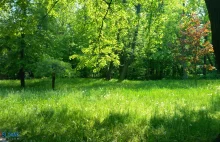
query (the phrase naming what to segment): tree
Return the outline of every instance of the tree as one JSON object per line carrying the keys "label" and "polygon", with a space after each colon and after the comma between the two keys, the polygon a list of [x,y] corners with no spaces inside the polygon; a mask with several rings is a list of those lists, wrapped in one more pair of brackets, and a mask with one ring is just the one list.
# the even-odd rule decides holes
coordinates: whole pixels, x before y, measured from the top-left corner
{"label": "tree", "polygon": [[[180,43],[178,39],[180,29],[179,22],[185,23],[186,19],[181,20],[183,12],[187,18],[192,11],[198,13],[200,10],[199,18],[202,19],[204,13],[207,13],[205,9],[205,1],[195,0],[185,0],[181,1],[171,0],[152,0],[148,2],[141,0],[121,0],[117,1],[111,0],[89,0],[85,1],[81,0],[74,1],[66,0],[2,0],[0,3],[0,62],[2,68],[0,68],[0,74],[12,76],[19,73],[21,81],[21,86],[24,86],[24,74],[30,71],[34,71],[35,63],[39,64],[44,62],[44,56],[58,61],[71,63],[72,67],[78,69],[79,76],[84,77],[93,77],[95,73],[97,77],[104,77],[108,80],[114,77],[120,80],[129,79],[159,79],[169,76],[180,76],[184,63],[181,63],[176,60],[176,54],[173,50],[187,43]],[[38,68],[38,73],[44,74],[45,70]],[[205,56],[204,59],[199,58],[199,62],[206,62]],[[218,62],[218,58],[216,53],[216,62]],[[202,22],[206,23],[208,18]],[[210,60],[208,55],[206,59]],[[207,41],[211,38],[207,37]],[[215,52],[219,51],[216,48]]]}
{"label": "tree", "polygon": [[[25,72],[33,71],[33,64],[37,62],[42,58],[42,55],[48,51],[48,46],[55,38],[47,38],[52,36],[51,32],[48,26],[50,21],[54,21],[53,16],[52,10],[57,3],[57,1],[53,2],[54,1],[35,0],[31,1],[25,0],[11,0],[9,1],[4,1],[0,6],[1,13],[0,14],[0,27],[1,31],[0,38],[1,55],[5,62],[0,62],[5,68],[1,69],[0,72],[6,74],[10,73],[12,76],[18,74],[21,83],[21,87],[25,88]],[[50,16],[50,11],[52,14]]]}
{"label": "tree", "polygon": [[214,50],[214,52],[216,60],[216,67],[219,73],[220,69],[220,38],[219,40],[220,34],[220,1],[218,0],[205,0],[207,8],[208,11],[211,24],[212,38],[212,42]]}
{"label": "tree", "polygon": [[191,16],[187,16],[183,23],[180,24],[180,30],[181,28],[179,40],[180,45],[175,52],[176,52],[176,59],[180,62],[185,63],[186,66],[183,69],[183,78],[186,79],[187,77],[187,70],[191,70],[192,73],[196,76],[197,76],[197,69],[199,64],[199,62],[201,67],[202,67],[206,66],[209,70],[212,69],[211,65],[207,66],[205,65],[203,66],[200,64],[203,64],[201,57],[203,57],[209,53],[213,52],[213,48],[209,41],[205,40],[205,36],[206,38],[210,32],[209,27],[209,21],[205,24],[202,23],[196,14],[192,14]]}

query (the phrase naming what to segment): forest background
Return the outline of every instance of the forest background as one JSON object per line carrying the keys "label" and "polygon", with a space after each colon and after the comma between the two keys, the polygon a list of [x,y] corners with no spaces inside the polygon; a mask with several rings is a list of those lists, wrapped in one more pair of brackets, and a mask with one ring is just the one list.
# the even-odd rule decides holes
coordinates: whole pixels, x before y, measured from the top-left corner
{"label": "forest background", "polygon": [[[214,45],[214,49],[211,43],[217,43],[212,41],[216,35],[211,29],[220,29],[209,22],[211,15],[211,4],[215,9],[214,1],[192,0],[152,0],[148,1],[140,0],[85,0],[76,0],[72,1],[68,0],[4,0],[0,2],[0,63],[0,78],[5,79],[21,79],[21,86],[25,87],[25,78],[61,77],[104,78],[108,80],[115,78],[121,81],[125,79],[136,80],[180,79],[195,78],[216,78],[218,65],[219,51],[218,43]],[[206,7],[209,6],[209,15]],[[216,22],[211,17],[212,23]]]}

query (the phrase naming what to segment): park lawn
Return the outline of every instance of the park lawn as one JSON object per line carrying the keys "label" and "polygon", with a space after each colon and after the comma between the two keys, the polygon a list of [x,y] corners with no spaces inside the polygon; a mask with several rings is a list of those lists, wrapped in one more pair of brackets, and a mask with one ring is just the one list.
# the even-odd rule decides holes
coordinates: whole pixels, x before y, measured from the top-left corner
{"label": "park lawn", "polygon": [[141,141],[146,142],[210,142],[220,133],[220,80],[199,80],[196,86],[194,80],[172,80],[150,81],[124,81],[119,83],[115,80],[107,81],[100,79],[56,79],[56,88],[53,92],[51,88],[51,80],[47,79],[36,79],[27,81],[25,89],[19,89],[19,81],[14,80],[0,81],[0,132],[12,133],[15,132],[19,134],[19,141],[60,142],[70,141],[74,141],[78,142],[83,141],[99,142],[126,141],[137,142]]}

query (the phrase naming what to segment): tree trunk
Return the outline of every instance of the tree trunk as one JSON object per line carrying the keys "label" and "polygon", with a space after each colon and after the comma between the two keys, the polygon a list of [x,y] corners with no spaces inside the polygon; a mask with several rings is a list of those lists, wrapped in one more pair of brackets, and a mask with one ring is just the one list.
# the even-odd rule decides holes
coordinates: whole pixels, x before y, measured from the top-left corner
{"label": "tree trunk", "polygon": [[113,64],[112,60],[109,65],[109,67],[107,71],[106,78],[106,80],[111,80],[112,76]]}
{"label": "tree trunk", "polygon": [[21,66],[19,72],[20,84],[23,89],[25,86],[25,76],[24,61],[24,54],[25,44],[24,37],[25,39],[25,34],[21,34],[21,41],[20,54]]}
{"label": "tree trunk", "polygon": [[206,78],[207,71],[206,67],[207,63],[207,55],[204,55],[204,61],[203,74],[204,78]]}
{"label": "tree trunk", "polygon": [[214,65],[209,55],[207,53],[206,57],[207,55],[208,60],[211,65],[211,66],[215,66]]}
{"label": "tree trunk", "polygon": [[175,65],[172,65],[172,77],[175,78],[176,78],[177,74],[177,70]]}
{"label": "tree trunk", "polygon": [[21,35],[20,50],[20,68],[19,72],[20,78],[21,87],[24,88],[25,86],[25,47],[26,49],[25,36],[24,27],[23,23],[26,23],[26,19],[25,17],[27,16],[26,12],[27,4],[26,6],[27,2],[28,1],[22,1],[20,6],[22,14],[22,19],[25,19],[21,21],[20,25],[21,27],[20,26],[21,31]]}
{"label": "tree trunk", "polygon": [[209,15],[209,17],[211,24],[212,38],[212,42],[214,50],[215,57],[216,61],[216,68],[218,69],[218,73],[220,69],[220,38],[219,40],[220,34],[220,0],[205,0]]}
{"label": "tree trunk", "polygon": [[55,87],[55,78],[56,76],[54,71],[52,74],[52,88],[54,91]]}
{"label": "tree trunk", "polygon": [[182,66],[183,70],[183,79],[187,79],[188,77],[187,71],[187,67],[186,62],[183,62]]}
{"label": "tree trunk", "polygon": [[20,84],[22,88],[25,88],[25,74],[23,66],[19,71]]}
{"label": "tree trunk", "polygon": [[[139,26],[139,20],[137,26],[136,24],[136,28],[134,32],[133,42],[132,40],[131,47],[132,51],[130,59],[128,59],[126,55],[122,56],[123,59],[124,57],[123,61],[124,59],[124,63],[123,67],[120,72],[119,81],[123,81],[125,79],[128,69],[129,65],[131,64],[134,59],[134,52],[136,45],[137,38],[138,34]],[[135,6],[136,8],[136,13],[138,17],[138,19],[140,19],[140,15],[141,5],[139,4]],[[129,46],[130,48],[130,45]]]}
{"label": "tree trunk", "polygon": [[123,81],[126,77],[128,68],[128,63],[129,62],[125,61],[120,73],[119,81]]}
{"label": "tree trunk", "polygon": [[[203,74],[204,78],[206,78],[207,70],[207,55],[205,54],[203,59],[204,63],[203,70]],[[205,38],[205,42],[209,41],[208,40],[208,36],[203,37]]]}

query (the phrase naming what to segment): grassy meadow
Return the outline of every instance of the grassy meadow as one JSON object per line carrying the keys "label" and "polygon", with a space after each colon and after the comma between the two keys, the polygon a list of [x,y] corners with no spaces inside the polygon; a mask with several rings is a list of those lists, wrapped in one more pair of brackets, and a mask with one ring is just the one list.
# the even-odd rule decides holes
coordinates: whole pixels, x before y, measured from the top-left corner
{"label": "grassy meadow", "polygon": [[211,142],[220,132],[220,80],[199,80],[196,86],[194,80],[172,80],[150,81],[124,81],[120,83],[115,80],[107,81],[100,79],[56,79],[56,88],[53,92],[51,88],[51,79],[35,79],[33,80],[27,80],[25,89],[20,89],[19,85],[19,81],[14,80],[0,81],[0,132],[15,132],[19,133],[19,137],[17,141],[48,142],[103,142],[183,142]]}

